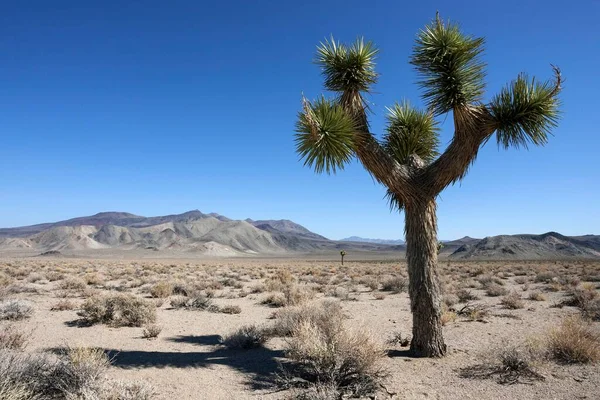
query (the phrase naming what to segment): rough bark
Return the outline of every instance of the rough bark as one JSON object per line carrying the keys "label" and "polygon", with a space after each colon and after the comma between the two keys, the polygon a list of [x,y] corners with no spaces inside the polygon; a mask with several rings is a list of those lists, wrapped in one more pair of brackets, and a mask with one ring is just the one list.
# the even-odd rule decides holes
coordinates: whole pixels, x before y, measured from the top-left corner
{"label": "rough bark", "polygon": [[408,205],[405,211],[405,223],[407,246],[407,258],[409,278],[409,293],[413,318],[413,335],[411,345],[411,350],[416,356],[431,357],[442,357],[447,352],[443,337],[441,319],[441,293],[437,271],[437,228],[436,205],[435,198]]}

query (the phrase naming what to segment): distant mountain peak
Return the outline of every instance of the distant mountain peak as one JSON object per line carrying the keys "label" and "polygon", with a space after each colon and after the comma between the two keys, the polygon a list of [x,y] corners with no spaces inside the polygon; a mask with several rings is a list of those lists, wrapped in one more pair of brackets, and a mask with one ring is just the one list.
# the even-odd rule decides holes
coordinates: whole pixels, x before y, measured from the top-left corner
{"label": "distant mountain peak", "polygon": [[397,245],[401,245],[405,243],[405,241],[401,239],[378,239],[366,238],[355,236],[350,236],[350,237],[342,239],[340,239],[340,241],[345,242],[352,242],[373,243],[378,244]]}

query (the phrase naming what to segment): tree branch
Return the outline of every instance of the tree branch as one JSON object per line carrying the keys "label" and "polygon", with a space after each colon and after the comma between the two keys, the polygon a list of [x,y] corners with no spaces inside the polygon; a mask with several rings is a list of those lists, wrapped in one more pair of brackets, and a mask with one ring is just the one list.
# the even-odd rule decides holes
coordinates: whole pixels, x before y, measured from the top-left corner
{"label": "tree branch", "polygon": [[372,176],[375,180],[388,188],[400,199],[405,202],[409,202],[414,196],[414,190],[412,189],[409,169],[395,160],[385,150],[369,130],[367,115],[367,106],[359,91],[348,90],[342,93],[339,100],[344,109],[354,118],[357,127],[357,131],[354,136],[354,147],[357,157],[364,167]]}
{"label": "tree branch", "polygon": [[455,134],[449,146],[439,158],[415,176],[415,184],[429,197],[438,195],[445,187],[462,179],[466,174],[471,164],[475,161],[480,147],[487,141],[494,131],[488,110],[485,106],[478,106],[460,110],[454,110],[454,116]]}

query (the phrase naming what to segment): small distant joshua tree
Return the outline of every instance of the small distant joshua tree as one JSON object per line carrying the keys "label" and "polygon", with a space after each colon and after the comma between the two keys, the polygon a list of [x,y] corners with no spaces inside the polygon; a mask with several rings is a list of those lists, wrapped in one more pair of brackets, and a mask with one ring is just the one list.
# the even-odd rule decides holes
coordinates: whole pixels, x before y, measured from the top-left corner
{"label": "small distant joshua tree", "polygon": [[437,247],[437,252],[438,254],[443,250],[444,246],[445,245],[441,242],[438,242]]}
{"label": "small distant joshua tree", "polygon": [[344,261],[344,257],[346,254],[346,253],[343,249],[342,251],[340,251],[341,259],[341,263],[343,266]]}
{"label": "small distant joshua tree", "polygon": [[[321,97],[313,102],[303,99],[303,106],[298,119],[296,141],[297,151],[306,164],[318,172],[335,173],[356,157],[375,180],[387,188],[387,196],[393,209],[404,211],[410,298],[413,317],[413,337],[410,349],[418,356],[439,357],[446,353],[441,321],[441,297],[437,268],[439,249],[437,235],[436,198],[448,186],[464,178],[477,156],[479,149],[495,135],[498,145],[503,148],[545,144],[559,117],[559,94],[561,90],[560,70],[554,66],[554,80],[542,82],[522,73],[485,104],[484,97],[486,65],[481,59],[485,39],[464,34],[456,24],[443,22],[438,15],[435,20],[418,33],[410,60],[420,78],[418,82],[427,108],[420,111],[405,100],[388,108],[386,133],[379,139],[369,129],[368,115],[370,110],[365,95],[370,93],[378,78],[375,68],[375,61],[378,51],[372,43],[359,39],[349,47],[332,39],[319,44],[315,62],[321,67],[325,89],[335,94],[333,99]],[[453,117],[454,133],[453,139],[443,153],[439,154],[439,118]]]}

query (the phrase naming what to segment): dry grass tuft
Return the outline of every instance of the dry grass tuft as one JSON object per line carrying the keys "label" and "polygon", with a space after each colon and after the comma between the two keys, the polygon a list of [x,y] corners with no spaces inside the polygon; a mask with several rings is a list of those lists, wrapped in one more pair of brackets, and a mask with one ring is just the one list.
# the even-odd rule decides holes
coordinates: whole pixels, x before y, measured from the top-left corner
{"label": "dry grass tuft", "polygon": [[168,282],[160,282],[153,285],[150,289],[150,293],[152,297],[157,298],[166,298],[172,295],[174,290],[174,287],[172,283]]}
{"label": "dry grass tuft", "polygon": [[548,336],[548,349],[550,357],[557,361],[565,363],[592,363],[600,361],[600,332],[594,327],[590,325],[579,317],[574,316],[564,319],[560,327],[551,331]]}
{"label": "dry grass tuft", "polygon": [[76,305],[72,302],[70,300],[64,299],[59,301],[50,308],[51,311],[63,311],[72,310],[76,309]]}
{"label": "dry grass tuft", "polygon": [[220,313],[229,314],[240,314],[242,310],[241,309],[239,306],[235,305],[225,305],[227,306],[220,307],[219,310]]}
{"label": "dry grass tuft", "polygon": [[24,349],[29,339],[30,335],[18,330],[13,325],[9,325],[4,327],[0,332],[0,349],[20,350]]}
{"label": "dry grass tuft", "polygon": [[507,289],[497,284],[492,283],[487,286],[486,290],[486,294],[491,297],[494,297],[506,295],[508,293]]}
{"label": "dry grass tuft", "polygon": [[137,297],[129,294],[116,294],[104,296],[94,296],[86,299],[78,313],[84,324],[93,325],[93,324],[102,323],[117,327],[126,326],[140,327],[145,324],[154,322],[156,319],[156,310],[155,305]]}
{"label": "dry grass tuft", "polygon": [[529,294],[528,299],[534,301],[546,301],[547,299],[547,297],[542,293],[538,291],[534,291]]}
{"label": "dry grass tuft", "polygon": [[512,309],[519,309],[524,308],[524,302],[521,297],[521,296],[518,292],[514,291],[509,294],[505,296],[501,299],[501,303],[505,308]]}
{"label": "dry grass tuft", "polygon": [[222,338],[221,343],[226,347],[232,349],[249,349],[262,346],[267,340],[269,336],[265,330],[254,325],[248,325],[240,328],[234,332]]}
{"label": "dry grass tuft", "polygon": [[328,319],[319,321],[303,320],[293,327],[292,335],[287,344],[286,355],[294,364],[285,368],[287,382],[296,382],[298,377],[302,382],[309,382],[308,387],[313,389],[327,387],[329,395],[336,394],[335,398],[368,396],[374,394],[379,388],[379,384],[385,373],[381,364],[385,356],[382,344],[375,341],[370,333],[363,328],[346,329],[339,320]]}
{"label": "dry grass tuft", "polygon": [[275,313],[275,323],[271,330],[271,334],[275,336],[291,336],[295,327],[300,325],[303,321],[309,321],[314,324],[324,326],[329,323],[342,324],[345,317],[338,301],[330,300],[326,300],[316,304],[306,304],[301,306],[291,307],[287,307]]}
{"label": "dry grass tuft", "polygon": [[391,292],[395,294],[407,291],[408,283],[407,279],[401,276],[396,276],[385,280],[382,283],[382,291],[387,291]]}
{"label": "dry grass tuft", "polygon": [[10,299],[8,300],[0,301],[0,320],[22,320],[31,317],[33,311],[33,307],[32,303],[26,300],[14,299]]}
{"label": "dry grass tuft", "polygon": [[157,338],[162,331],[162,327],[156,324],[149,324],[144,327],[144,328],[142,332],[142,337],[148,339],[153,339]]}
{"label": "dry grass tuft", "polygon": [[535,381],[540,381],[545,380],[545,377],[538,373],[534,368],[534,364],[536,355],[527,348],[523,348],[515,346],[505,346],[497,350],[486,356],[486,361],[483,363],[460,369],[460,376],[464,378],[477,379],[494,379],[501,384],[511,384],[524,383],[529,384]]}

